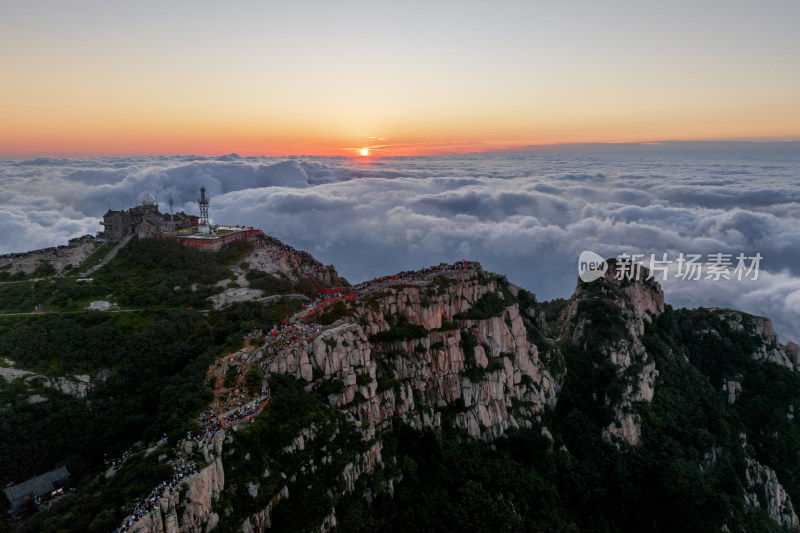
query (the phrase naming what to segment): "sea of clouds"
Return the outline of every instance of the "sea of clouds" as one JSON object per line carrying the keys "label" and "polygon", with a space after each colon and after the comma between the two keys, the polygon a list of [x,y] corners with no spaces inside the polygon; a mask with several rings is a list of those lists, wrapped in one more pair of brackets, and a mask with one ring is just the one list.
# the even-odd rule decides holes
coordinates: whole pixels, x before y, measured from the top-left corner
{"label": "sea of clouds", "polygon": [[156,196],[162,212],[167,212],[170,194],[177,210],[196,213],[200,185],[205,185],[211,197],[211,216],[215,223],[253,225],[299,249],[305,249],[355,283],[377,276],[463,258],[480,261],[487,270],[507,274],[511,281],[537,294],[539,300],[570,296],[576,284],[578,254],[588,249],[610,258],[624,253],[677,259],[679,255],[725,253],[763,256],[757,280],[683,280],[671,273],[663,285],[668,303],[678,307],[729,307],[772,318],[782,341],[800,341],[800,150],[770,151],[751,147],[737,150],[674,150],[540,151],[476,155],[369,159],[326,158],[202,157],[190,156],[0,161],[0,253],[28,250],[65,243],[69,238],[99,231],[103,212],[137,204],[145,192]]}

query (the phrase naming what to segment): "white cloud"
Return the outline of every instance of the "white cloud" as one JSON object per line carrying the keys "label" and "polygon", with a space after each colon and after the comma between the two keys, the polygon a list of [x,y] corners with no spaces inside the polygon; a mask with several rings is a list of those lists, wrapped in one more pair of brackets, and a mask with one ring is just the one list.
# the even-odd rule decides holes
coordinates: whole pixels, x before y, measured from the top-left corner
{"label": "white cloud", "polygon": [[548,153],[529,154],[481,155],[363,160],[324,158],[314,160],[227,156],[216,157],[146,157],[0,162],[0,253],[60,244],[71,237],[100,230],[99,219],[109,206],[132,205],[145,191],[156,195],[163,211],[170,193],[177,207],[195,213],[199,186],[205,184],[211,196],[211,216],[216,222],[254,225],[334,265],[352,281],[439,262],[465,258],[480,260],[487,269],[508,274],[511,280],[537,293],[540,298],[569,297],[577,280],[576,257],[586,248],[607,256],[625,253],[728,253],[763,254],[762,279],[749,285],[670,280],[665,285],[667,301],[677,306],[724,306],[772,317],[783,340],[800,340],[800,191],[797,163],[787,156],[729,155],[710,158]]}

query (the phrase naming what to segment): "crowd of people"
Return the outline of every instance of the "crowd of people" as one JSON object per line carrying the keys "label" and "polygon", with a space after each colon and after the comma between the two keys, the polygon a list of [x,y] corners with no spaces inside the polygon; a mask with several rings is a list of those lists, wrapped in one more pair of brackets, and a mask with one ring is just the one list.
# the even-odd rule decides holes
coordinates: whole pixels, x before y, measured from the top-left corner
{"label": "crowd of people", "polygon": [[168,480],[164,481],[151,490],[150,494],[138,504],[123,522],[121,526],[114,533],[125,533],[132,526],[152,512],[159,504],[160,500],[165,493],[169,493],[175,487],[182,482],[182,480],[195,472],[196,468],[195,462],[186,456],[179,447],[174,450],[175,458],[171,462],[175,470],[173,476]]}
{"label": "crowd of people", "polygon": [[322,325],[316,325],[302,324],[298,322],[291,322],[289,323],[273,326],[272,330],[267,334],[268,341],[284,341],[281,347],[283,349],[292,347],[298,343],[311,339],[320,333],[322,329]]}
{"label": "crowd of people", "polygon": [[403,271],[391,276],[384,276],[363,282],[354,286],[353,290],[360,295],[362,295],[375,286],[381,284],[392,284],[414,282],[424,282],[439,274],[464,272],[471,270],[479,270],[480,266],[479,262],[462,260],[451,264],[444,263],[417,270]]}
{"label": "crowd of people", "polygon": [[325,305],[336,301],[340,301],[345,299],[358,297],[354,293],[348,290],[343,290],[333,294],[325,294],[318,297],[313,300],[299,311],[295,315],[298,320],[306,319],[307,318],[315,313]]}
{"label": "crowd of people", "polygon": [[14,252],[0,255],[0,259],[21,259],[40,254],[51,253],[55,253],[66,248],[73,247],[87,242],[91,242],[96,239],[92,236],[88,234],[80,237],[71,239],[68,241],[68,245],[62,245],[33,250],[22,252]]}
{"label": "crowd of people", "polygon": [[219,428],[218,426],[208,426],[210,427],[205,427],[201,430],[197,432],[188,432],[186,440],[190,440],[196,442],[204,440],[213,437],[216,432]]}
{"label": "crowd of people", "polygon": [[261,413],[266,407],[270,400],[269,396],[267,399],[259,401],[254,401],[234,411],[221,416],[221,428],[224,429],[238,423],[246,422]]}
{"label": "crowd of people", "polygon": [[133,454],[135,450],[133,447],[129,449],[125,450],[121,456],[117,458],[111,459],[106,459],[105,462],[106,467],[111,468],[116,468],[120,466]]}
{"label": "crowd of people", "polygon": [[[204,428],[217,427],[223,427],[228,421],[240,418],[239,414],[249,409],[247,390],[239,386],[229,391],[223,400],[218,400],[213,403],[212,407],[201,413],[199,420],[201,424]],[[266,379],[261,391],[261,399],[269,398],[269,390]],[[254,400],[255,404],[259,400]]]}
{"label": "crowd of people", "polygon": [[95,241],[95,237],[90,234],[86,234],[79,237],[73,238],[68,240],[68,246],[73,246]]}
{"label": "crowd of people", "polygon": [[[199,421],[204,430],[209,429],[214,429],[218,428],[220,424],[219,419],[217,412],[210,408],[200,414]],[[219,403],[215,401],[215,407],[219,407]]]}

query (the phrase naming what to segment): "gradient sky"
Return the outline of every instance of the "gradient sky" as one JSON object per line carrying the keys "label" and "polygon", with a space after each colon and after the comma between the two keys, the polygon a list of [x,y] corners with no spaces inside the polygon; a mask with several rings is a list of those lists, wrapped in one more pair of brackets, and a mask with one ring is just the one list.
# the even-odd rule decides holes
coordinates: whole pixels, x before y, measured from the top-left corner
{"label": "gradient sky", "polygon": [[39,155],[162,154],[301,154],[354,155],[362,147],[372,147],[372,154],[397,155],[485,150],[548,143],[719,139],[768,140],[800,139],[800,1],[685,1],[365,2],[37,1],[0,4],[0,158]]}

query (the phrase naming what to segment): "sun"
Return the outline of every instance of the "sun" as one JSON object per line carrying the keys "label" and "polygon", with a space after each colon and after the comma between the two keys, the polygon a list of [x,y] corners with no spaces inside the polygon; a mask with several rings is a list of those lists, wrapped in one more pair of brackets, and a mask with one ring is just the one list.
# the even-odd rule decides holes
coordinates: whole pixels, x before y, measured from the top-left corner
{"label": "sun", "polygon": [[360,151],[361,156],[368,156],[369,154],[369,150],[366,148],[362,148]]}

